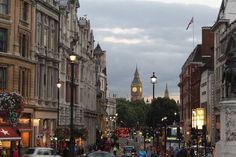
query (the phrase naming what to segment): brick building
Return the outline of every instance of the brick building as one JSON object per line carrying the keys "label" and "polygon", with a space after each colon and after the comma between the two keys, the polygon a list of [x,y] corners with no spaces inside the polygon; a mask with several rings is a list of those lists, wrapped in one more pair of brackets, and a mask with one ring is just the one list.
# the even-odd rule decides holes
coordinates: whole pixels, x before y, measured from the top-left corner
{"label": "brick building", "polygon": [[197,108],[202,107],[200,101],[200,93],[201,77],[202,71],[208,67],[212,62],[213,54],[213,34],[209,31],[211,31],[209,27],[203,27],[202,30],[202,44],[198,44],[191,53],[182,67],[182,70],[179,76],[180,78],[180,83],[178,84],[180,88],[180,93],[181,115],[181,120],[183,128],[184,141],[188,144],[190,137],[190,132],[192,124],[192,110]]}

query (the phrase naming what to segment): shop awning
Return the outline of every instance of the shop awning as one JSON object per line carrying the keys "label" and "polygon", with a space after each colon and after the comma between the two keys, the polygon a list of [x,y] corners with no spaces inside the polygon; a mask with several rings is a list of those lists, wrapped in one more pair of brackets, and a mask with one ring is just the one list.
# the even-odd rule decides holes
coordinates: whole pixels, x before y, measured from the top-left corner
{"label": "shop awning", "polygon": [[26,132],[32,131],[32,127],[28,126],[17,126],[17,129],[21,132],[27,131]]}
{"label": "shop awning", "polygon": [[15,131],[12,127],[8,126],[0,126],[0,140],[20,140],[21,138]]}

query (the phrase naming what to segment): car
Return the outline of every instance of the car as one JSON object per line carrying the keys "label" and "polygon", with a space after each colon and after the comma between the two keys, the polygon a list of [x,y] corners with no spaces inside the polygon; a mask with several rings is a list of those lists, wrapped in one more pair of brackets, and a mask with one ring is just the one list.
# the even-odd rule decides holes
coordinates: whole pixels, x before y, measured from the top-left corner
{"label": "car", "polygon": [[61,157],[61,156],[57,154],[55,150],[53,148],[43,147],[33,147],[26,149],[26,151],[24,153],[23,157]]}
{"label": "car", "polygon": [[123,149],[123,157],[129,157],[136,156],[136,154],[135,147],[133,146],[124,146]]}
{"label": "car", "polygon": [[90,153],[87,155],[85,156],[88,157],[114,157],[116,156],[110,153],[105,151],[99,151],[101,150]]}

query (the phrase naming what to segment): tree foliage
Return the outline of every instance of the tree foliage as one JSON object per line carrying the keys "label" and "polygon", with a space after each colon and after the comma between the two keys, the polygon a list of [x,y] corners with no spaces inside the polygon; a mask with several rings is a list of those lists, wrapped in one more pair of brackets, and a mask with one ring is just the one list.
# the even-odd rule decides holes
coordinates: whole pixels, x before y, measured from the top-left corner
{"label": "tree foliage", "polygon": [[[158,97],[157,99],[153,99],[155,100],[150,104],[150,108],[148,112],[148,116],[147,121],[146,120],[148,126],[156,127],[162,124],[162,118],[167,117],[166,123],[169,125],[173,124],[174,120],[175,122],[179,122],[179,113],[177,105],[174,99],[164,98]],[[176,113],[177,115],[174,114]]]}
{"label": "tree foliage", "polygon": [[117,101],[117,108],[118,118],[117,123],[122,127],[127,127],[131,128],[145,126],[146,124],[146,116],[148,111],[148,107],[143,100],[139,100],[137,101],[131,102],[123,98],[118,98]]}
{"label": "tree foliage", "polygon": [[[164,123],[160,120],[164,117],[167,117],[167,120],[164,122],[169,125],[173,124],[174,121],[179,122],[179,113],[177,105],[174,99],[165,98],[157,97],[159,98],[153,100],[151,104],[145,104],[144,100],[140,100],[132,102],[131,102],[123,98],[118,98],[117,101],[117,109],[118,117],[117,124],[122,127],[137,128],[142,128],[147,126],[150,127],[157,127],[162,125]],[[174,114],[176,113],[177,115]]]}

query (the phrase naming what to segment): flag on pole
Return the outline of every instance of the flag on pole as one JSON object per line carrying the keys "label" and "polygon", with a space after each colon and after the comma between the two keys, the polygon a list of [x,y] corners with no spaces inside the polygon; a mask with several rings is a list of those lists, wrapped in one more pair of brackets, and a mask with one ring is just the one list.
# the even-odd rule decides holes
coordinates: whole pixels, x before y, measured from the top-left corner
{"label": "flag on pole", "polygon": [[186,29],[187,31],[189,27],[194,21],[193,16],[188,24],[187,28]]}

